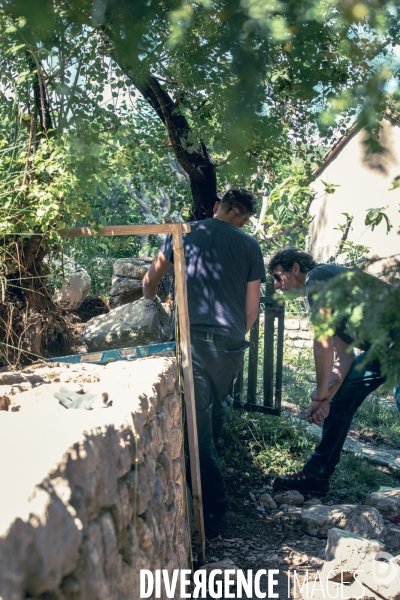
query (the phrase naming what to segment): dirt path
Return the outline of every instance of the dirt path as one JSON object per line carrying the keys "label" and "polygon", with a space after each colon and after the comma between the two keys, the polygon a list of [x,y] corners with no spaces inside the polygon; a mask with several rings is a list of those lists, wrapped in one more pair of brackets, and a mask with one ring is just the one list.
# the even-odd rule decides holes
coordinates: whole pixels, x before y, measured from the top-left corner
{"label": "dirt path", "polygon": [[[300,582],[307,569],[312,580],[315,573],[323,564],[326,540],[310,537],[302,531],[299,522],[289,520],[287,514],[279,510],[261,512],[259,503],[255,501],[264,493],[272,491],[267,485],[268,479],[264,476],[240,474],[229,469],[224,474],[230,501],[230,509],[225,518],[218,539],[206,541],[206,550],[207,562],[228,561],[245,571],[252,569],[254,574],[259,570],[277,569],[280,573],[274,577],[279,581],[273,592],[279,592],[279,598],[294,598],[293,583],[288,596],[288,569],[291,573],[291,582],[293,582],[293,569],[297,572]],[[261,580],[261,591],[268,592],[266,579],[264,576]],[[254,595],[247,600],[254,600],[258,597]],[[297,589],[297,599],[299,594]]]}

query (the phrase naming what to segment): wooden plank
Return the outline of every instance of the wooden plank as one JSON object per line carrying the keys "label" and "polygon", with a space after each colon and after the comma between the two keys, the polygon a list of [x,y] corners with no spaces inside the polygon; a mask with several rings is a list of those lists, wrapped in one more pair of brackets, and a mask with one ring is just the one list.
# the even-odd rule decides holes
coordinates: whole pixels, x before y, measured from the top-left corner
{"label": "wooden plank", "polygon": [[188,310],[186,279],[186,268],[183,248],[182,231],[182,224],[174,224],[172,233],[173,239],[176,297],[178,312],[180,335],[180,342],[184,383],[184,389],[188,434],[188,438],[194,511],[195,545],[198,561],[201,565],[205,563],[205,537],[201,481],[195,403],[190,334],[190,326]]}
{"label": "wooden plank", "polygon": [[[167,234],[172,232],[175,224],[151,224],[149,225],[130,225],[108,226],[102,227],[96,232],[91,227],[72,228],[68,231],[63,232],[62,235],[69,238],[71,237],[114,236],[160,234]],[[180,223],[183,234],[190,232],[190,223]]]}

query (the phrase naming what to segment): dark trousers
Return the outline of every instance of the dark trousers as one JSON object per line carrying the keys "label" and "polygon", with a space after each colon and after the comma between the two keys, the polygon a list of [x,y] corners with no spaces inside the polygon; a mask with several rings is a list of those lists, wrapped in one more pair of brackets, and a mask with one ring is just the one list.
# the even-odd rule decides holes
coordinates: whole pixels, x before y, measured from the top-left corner
{"label": "dark trousers", "polygon": [[328,481],[340,459],[340,455],[354,415],[356,411],[368,395],[379,387],[385,381],[380,372],[380,365],[378,361],[367,364],[363,368],[359,368],[365,356],[363,352],[355,360],[341,387],[330,402],[330,412],[323,425],[322,439],[303,469],[309,477],[323,481]]}
{"label": "dark trousers", "polygon": [[227,508],[228,501],[224,483],[221,472],[221,467],[215,446],[222,432],[227,409],[226,399],[229,393],[231,382],[243,365],[244,350],[248,347],[247,342],[218,335],[195,330],[191,330],[191,343],[198,440],[203,503],[205,521],[212,515],[218,519],[222,518]]}

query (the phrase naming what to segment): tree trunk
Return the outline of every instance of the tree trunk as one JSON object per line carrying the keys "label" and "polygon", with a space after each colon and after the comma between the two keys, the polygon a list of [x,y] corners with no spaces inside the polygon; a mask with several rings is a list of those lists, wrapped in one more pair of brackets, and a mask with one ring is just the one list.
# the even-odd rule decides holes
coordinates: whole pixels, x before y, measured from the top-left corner
{"label": "tree trunk", "polygon": [[209,155],[205,144],[201,139],[196,145],[189,142],[191,131],[186,118],[179,112],[179,99],[174,101],[168,93],[161,85],[158,79],[149,73],[144,76],[138,75],[134,68],[129,64],[129,60],[117,50],[112,38],[108,38],[113,46],[111,53],[114,60],[134,84],[145,100],[150,104],[166,127],[172,148],[179,163],[187,174],[189,179],[193,202],[190,220],[201,220],[212,216],[214,204],[218,201],[217,190],[216,168]]}

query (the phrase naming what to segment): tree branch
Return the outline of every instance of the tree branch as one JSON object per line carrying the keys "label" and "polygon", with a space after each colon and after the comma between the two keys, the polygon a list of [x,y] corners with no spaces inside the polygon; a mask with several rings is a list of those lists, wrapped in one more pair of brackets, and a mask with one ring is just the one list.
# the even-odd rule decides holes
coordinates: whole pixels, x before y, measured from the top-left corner
{"label": "tree branch", "polygon": [[309,200],[304,211],[295,223],[285,228],[281,229],[281,230],[270,235],[265,235],[261,229],[258,230],[263,240],[267,242],[273,240],[282,235],[286,235],[301,225],[309,214],[309,210],[311,205],[315,198],[315,195],[311,195]]}

